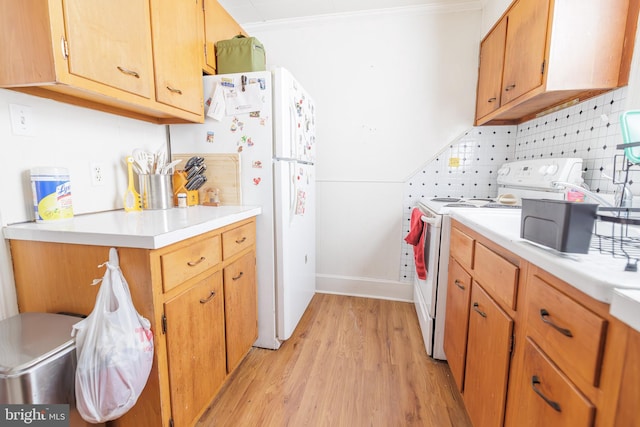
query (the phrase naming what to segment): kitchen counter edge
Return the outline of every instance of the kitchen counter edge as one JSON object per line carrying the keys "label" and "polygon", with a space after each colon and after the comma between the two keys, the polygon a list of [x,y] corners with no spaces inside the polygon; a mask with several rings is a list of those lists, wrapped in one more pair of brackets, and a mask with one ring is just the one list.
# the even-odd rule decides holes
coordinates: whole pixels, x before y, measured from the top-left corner
{"label": "kitchen counter edge", "polygon": [[491,223],[484,220],[482,216],[475,216],[473,212],[459,211],[452,212],[452,218],[467,226],[506,249],[552,274],[571,285],[580,291],[601,302],[611,304],[616,288],[633,289],[640,288],[639,273],[616,271],[622,268],[607,269],[597,265],[590,264],[591,259],[587,256],[572,254],[563,254],[540,247],[519,237],[519,230],[511,230],[506,222],[502,222],[502,227],[497,228]]}
{"label": "kitchen counter edge", "polygon": [[44,223],[29,222],[14,224],[3,227],[4,239],[103,246],[140,248],[145,249],[158,249],[181,241],[261,214],[263,210],[258,206],[192,206],[187,208],[175,208],[164,210],[147,210],[139,212],[128,212],[118,210],[78,215],[69,220]]}

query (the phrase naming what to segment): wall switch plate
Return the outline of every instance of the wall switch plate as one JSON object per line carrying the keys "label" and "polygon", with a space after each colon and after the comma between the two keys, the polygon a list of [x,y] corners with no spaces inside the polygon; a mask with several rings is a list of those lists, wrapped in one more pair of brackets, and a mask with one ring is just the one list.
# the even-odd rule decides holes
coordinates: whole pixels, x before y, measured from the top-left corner
{"label": "wall switch plate", "polygon": [[99,162],[93,162],[90,164],[91,172],[91,178],[92,186],[100,186],[104,185],[105,181],[105,167],[103,163]]}
{"label": "wall switch plate", "polygon": [[33,125],[34,118],[31,107],[15,104],[10,104],[9,106],[10,112],[12,131],[14,135],[34,136]]}

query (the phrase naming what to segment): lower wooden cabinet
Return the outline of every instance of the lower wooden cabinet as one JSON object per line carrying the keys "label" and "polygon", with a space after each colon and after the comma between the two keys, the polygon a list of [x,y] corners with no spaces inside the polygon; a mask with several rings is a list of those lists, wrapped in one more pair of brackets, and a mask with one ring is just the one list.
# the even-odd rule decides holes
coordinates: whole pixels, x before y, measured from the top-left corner
{"label": "lower wooden cabinet", "polygon": [[523,426],[586,427],[594,425],[595,413],[595,407],[530,338],[526,338],[523,365],[516,382],[516,389],[513,394],[517,396],[513,401],[515,417],[512,421],[514,425]]}
{"label": "lower wooden cabinet", "polygon": [[640,427],[640,417],[638,417],[638,409],[640,406],[640,387],[637,386],[640,384],[640,332],[629,327],[627,344],[624,362],[624,375],[621,382],[619,391],[620,395],[616,408],[616,414],[615,425],[619,426]]}
{"label": "lower wooden cabinet", "polygon": [[167,353],[172,412],[174,425],[179,426],[189,426],[195,423],[203,407],[207,406],[224,381],[227,373],[225,350],[225,312],[222,277],[222,273],[217,271],[165,303]]}
{"label": "lower wooden cabinet", "polygon": [[229,373],[239,364],[252,346],[258,335],[257,312],[256,267],[255,251],[250,251],[224,269],[224,294],[226,338],[226,366]]}
{"label": "lower wooden cabinet", "polygon": [[[154,362],[148,382],[134,407],[120,418],[109,423],[110,427],[154,427],[163,426],[188,427],[194,424],[206,409],[224,382],[250,349],[257,336],[257,321],[255,257],[255,218],[251,218],[154,250],[138,248],[117,247],[122,272],[128,282],[134,305],[140,314],[149,320],[154,334]],[[21,312],[65,312],[89,314],[94,306],[98,287],[88,285],[95,279],[104,276],[104,268],[97,267],[108,259],[110,247],[33,241],[10,240],[19,308]],[[225,234],[236,239],[224,239]]]}
{"label": "lower wooden cabinet", "polygon": [[475,427],[502,426],[504,418],[507,386],[510,364],[510,359],[514,322],[487,293],[477,282],[473,282],[471,295],[464,391],[463,397],[470,419]]}
{"label": "lower wooden cabinet", "polygon": [[[597,301],[546,271],[506,250],[472,229],[453,220],[451,251],[445,327],[445,350],[452,373],[462,393],[466,408],[474,427],[533,427],[640,426],[637,410],[640,400],[638,389],[640,334],[611,315],[608,304]],[[471,281],[470,298],[460,285]]]}
{"label": "lower wooden cabinet", "polygon": [[471,277],[454,258],[450,258],[448,276],[447,299],[447,307],[445,321],[445,325],[444,350],[455,381],[458,387],[459,391],[463,392],[467,344],[468,323],[469,315],[469,305],[471,294]]}

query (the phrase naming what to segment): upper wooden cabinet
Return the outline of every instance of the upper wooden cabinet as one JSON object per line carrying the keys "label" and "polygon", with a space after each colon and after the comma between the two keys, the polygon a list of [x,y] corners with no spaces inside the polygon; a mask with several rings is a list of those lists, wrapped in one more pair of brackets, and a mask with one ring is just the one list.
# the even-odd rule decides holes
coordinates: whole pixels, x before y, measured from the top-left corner
{"label": "upper wooden cabinet", "polygon": [[203,9],[201,14],[203,33],[204,55],[202,67],[204,72],[208,74],[216,74],[216,64],[215,43],[220,40],[226,40],[240,34],[249,36],[243,29],[216,0],[200,0]]}
{"label": "upper wooden cabinet", "polygon": [[0,35],[4,41],[0,46],[0,86],[85,107],[157,123],[203,122],[204,118],[199,53],[198,9],[192,1],[149,0],[132,2],[123,0],[104,1],[88,0],[27,0],[21,1],[1,0],[0,5]]}
{"label": "upper wooden cabinet", "polygon": [[490,34],[482,41],[480,49],[479,83],[476,104],[476,113],[477,117],[483,117],[499,108],[501,104],[502,86],[502,72],[504,64],[504,53],[506,36],[507,20],[502,19]]}
{"label": "upper wooden cabinet", "polygon": [[514,124],[528,120],[543,112],[570,102],[581,101],[598,94],[627,84],[637,25],[639,2],[627,0],[613,0],[605,2],[598,0],[515,0],[481,43],[476,112],[476,125],[491,124]]}
{"label": "upper wooden cabinet", "polygon": [[[153,80],[151,28],[148,2],[132,2],[125,0],[116,0],[102,3],[97,8],[95,2],[78,0],[72,0],[63,2],[64,19],[67,26],[66,36],[59,41],[67,54],[68,71],[71,75],[102,83],[108,86],[126,91],[146,98],[150,97]],[[121,13],[126,8],[127,14]]]}
{"label": "upper wooden cabinet", "polygon": [[151,0],[152,16],[153,53],[155,76],[155,94],[157,101],[166,105],[176,107],[199,116],[203,114],[204,105],[202,75],[200,64],[200,52],[198,40],[199,11],[192,0]]}

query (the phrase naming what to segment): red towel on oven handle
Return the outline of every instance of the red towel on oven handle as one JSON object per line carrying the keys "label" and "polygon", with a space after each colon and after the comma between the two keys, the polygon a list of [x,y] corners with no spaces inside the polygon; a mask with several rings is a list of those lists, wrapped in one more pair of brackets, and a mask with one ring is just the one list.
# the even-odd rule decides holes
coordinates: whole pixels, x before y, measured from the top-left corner
{"label": "red towel on oven handle", "polygon": [[424,280],[426,279],[427,273],[424,256],[424,241],[426,233],[425,230],[425,225],[421,218],[423,214],[418,208],[414,208],[411,215],[410,224],[410,230],[408,234],[405,238],[405,241],[409,244],[413,246],[416,271],[419,279]]}

